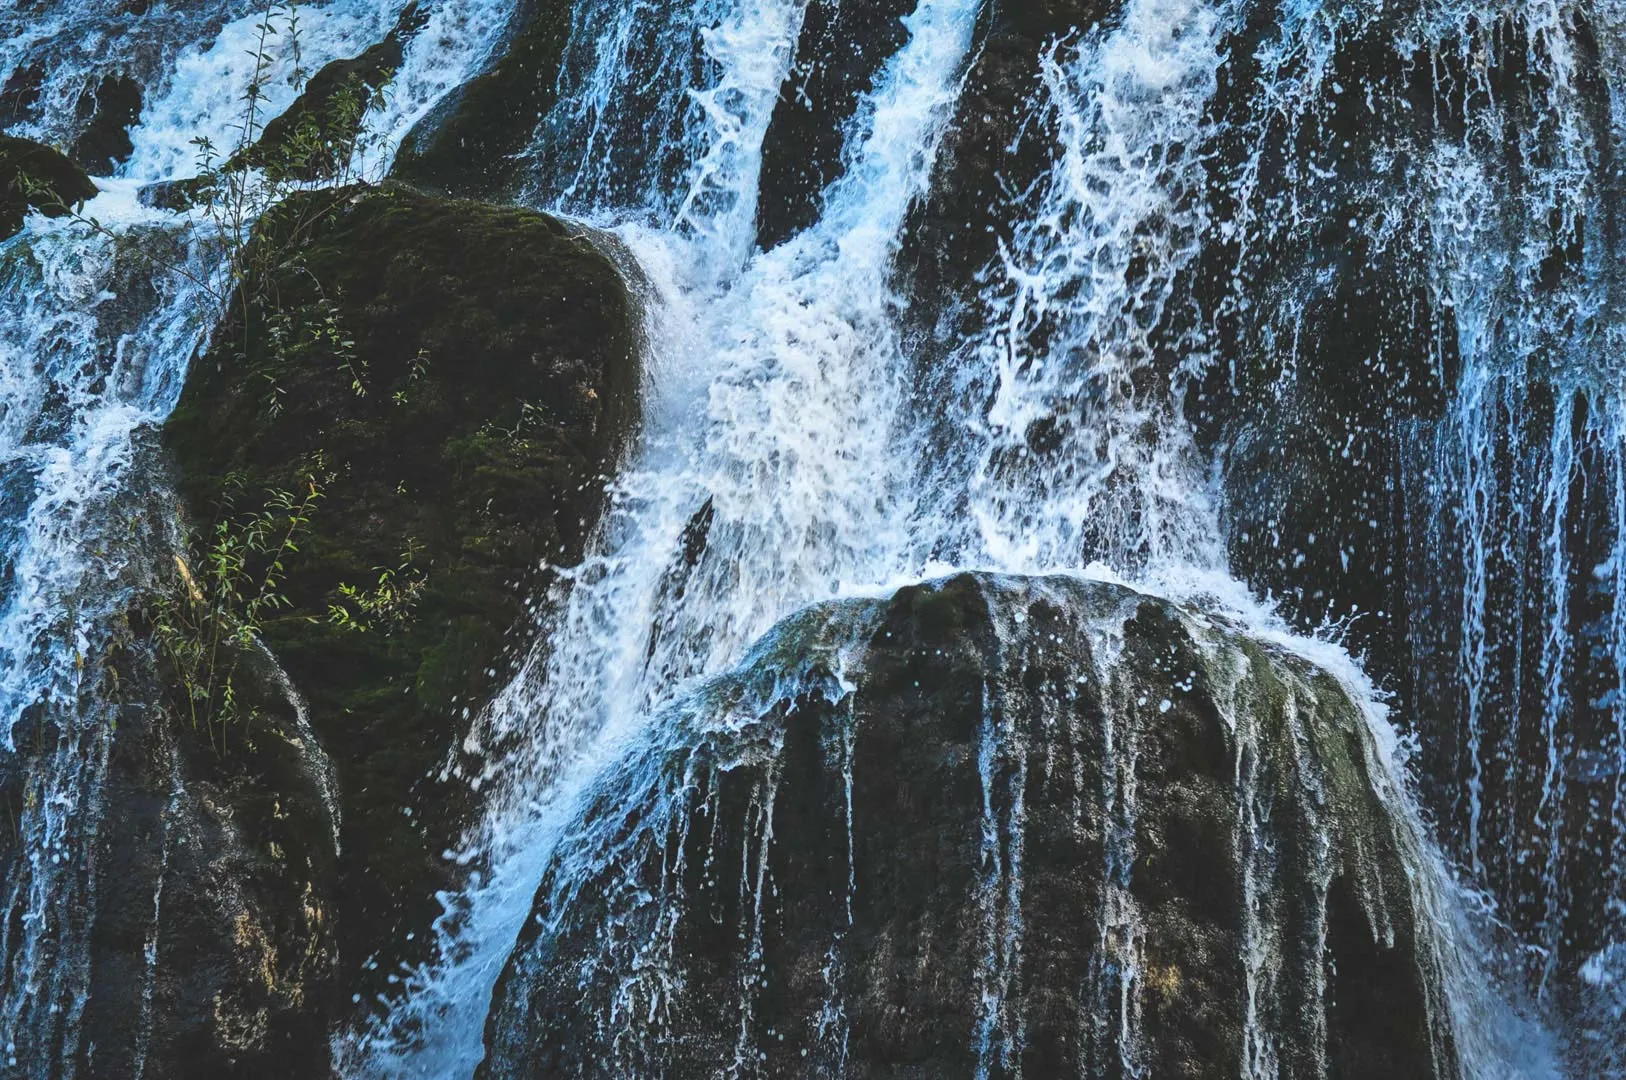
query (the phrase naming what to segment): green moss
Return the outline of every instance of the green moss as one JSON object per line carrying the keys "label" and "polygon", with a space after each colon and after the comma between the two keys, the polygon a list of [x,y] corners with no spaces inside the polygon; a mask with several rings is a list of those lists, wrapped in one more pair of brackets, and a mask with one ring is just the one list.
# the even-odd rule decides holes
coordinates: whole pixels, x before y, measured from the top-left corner
{"label": "green moss", "polygon": [[[586,239],[553,218],[525,210],[435,198],[395,187],[300,194],[268,215],[255,236],[261,277],[250,283],[248,311],[235,311],[196,364],[164,433],[194,525],[207,526],[237,476],[250,501],[266,488],[295,486],[314,473],[323,478],[324,497],[284,583],[290,606],[265,623],[263,635],[311,706],[311,721],[340,774],[348,857],[344,935],[358,962],[382,947],[399,910],[421,924],[433,910],[434,865],[458,822],[438,807],[434,836],[400,811],[416,785],[441,765],[464,729],[461,713],[488,697],[509,666],[503,648],[529,627],[525,599],[546,583],[544,565],[576,562],[602,500],[601,478],[634,422],[637,378],[631,300],[614,266]],[[342,585],[370,589],[410,551],[405,574],[421,584],[404,620],[363,633],[328,621]]]}

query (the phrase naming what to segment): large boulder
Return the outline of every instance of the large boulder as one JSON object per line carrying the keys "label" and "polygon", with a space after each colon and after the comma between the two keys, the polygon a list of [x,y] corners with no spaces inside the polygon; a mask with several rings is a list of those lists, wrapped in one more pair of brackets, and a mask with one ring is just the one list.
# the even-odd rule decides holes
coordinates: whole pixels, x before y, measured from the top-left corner
{"label": "large boulder", "polygon": [[435,780],[470,715],[503,680],[509,651],[524,647],[531,624],[526,600],[547,586],[549,567],[577,562],[600,509],[605,477],[634,422],[638,373],[632,300],[617,270],[590,238],[559,221],[534,212],[432,198],[402,188],[357,188],[298,195],[269,214],[256,230],[249,283],[209,351],[194,362],[183,394],[164,431],[188,514],[199,532],[258,509],[266,491],[317,489],[316,507],[278,586],[281,604],[263,620],[261,635],[309,706],[310,725],[337,769],[344,850],[337,910],[345,990],[371,999],[424,944],[439,890],[455,879],[443,856],[464,820],[456,787]]}
{"label": "large boulder", "polygon": [[88,1036],[78,1050],[79,1075],[105,1080],[144,1075],[190,1080],[322,1077],[330,1072],[329,1031],[340,1006],[337,906],[339,823],[331,766],[308,725],[303,704],[271,656],[259,647],[231,657],[240,712],[231,722],[195,716],[160,651],[149,647],[151,626],[139,613],[121,630],[109,663],[107,764],[100,794],[106,811],[94,833],[94,911],[88,929],[89,978],[81,1022]]}
{"label": "large boulder", "polygon": [[64,216],[78,205],[95,196],[98,190],[86,173],[67,156],[47,146],[16,137],[0,135],[0,240],[7,239],[21,230],[24,219],[31,210],[52,217]]}
{"label": "large boulder", "polygon": [[1430,926],[1422,919],[1414,836],[1362,710],[1334,676],[1218,620],[1120,586],[1070,578],[1016,579],[964,574],[881,599],[832,602],[782,622],[736,670],[655,719],[641,741],[604,772],[563,834],[493,1001],[480,1077],[714,1075],[733,1067],[751,1075],[1212,1077],[1261,1070],[1288,1077],[1456,1076]]}

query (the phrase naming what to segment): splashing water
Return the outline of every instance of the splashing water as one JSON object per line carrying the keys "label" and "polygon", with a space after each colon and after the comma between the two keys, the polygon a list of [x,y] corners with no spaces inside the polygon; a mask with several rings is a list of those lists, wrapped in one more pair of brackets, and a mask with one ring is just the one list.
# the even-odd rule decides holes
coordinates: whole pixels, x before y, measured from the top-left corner
{"label": "splashing water", "polygon": [[[976,0],[922,0],[847,128],[844,166],[813,225],[766,253],[754,245],[761,150],[805,17],[801,0],[577,3],[553,108],[528,151],[528,200],[616,232],[646,285],[646,416],[590,556],[547,597],[542,644],[472,728],[459,761],[486,804],[462,851],[468,887],[444,898],[439,957],[339,1049],[349,1076],[467,1076],[478,1062],[490,992],[541,887],[568,891],[591,867],[570,863],[578,811],[632,744],[680,735],[682,705],[795,610],[968,566],[1031,574],[1089,567],[1230,616],[1339,675],[1377,736],[1373,771],[1411,844],[1416,907],[1428,914],[1462,1072],[1477,1077],[1548,1075],[1543,1040],[1508,1018],[1471,961],[1480,946],[1402,785],[1405,758],[1375,690],[1341,650],[1296,637],[1230,577],[1215,469],[1186,415],[1196,384],[1217,366],[1239,363],[1212,324],[1223,316],[1285,342],[1300,312],[1263,312],[1242,270],[1315,225],[1335,167],[1273,150],[1310,145],[1334,124],[1339,49],[1373,27],[1395,27],[1393,52],[1464,84],[1403,172],[1424,226],[1429,296],[1449,316],[1460,370],[1445,417],[1408,427],[1412,501],[1423,504],[1455,627],[1427,648],[1449,659],[1453,810],[1464,823],[1461,855],[1540,944],[1539,983],[1572,973],[1601,990],[1626,979],[1626,546],[1626,407],[1619,398],[1610,171],[1626,78],[1614,5],[1411,3],[1370,11],[1311,2],[1282,4],[1261,37],[1261,6],[1237,0],[1138,0],[1037,50],[1027,125],[1052,151],[1042,181],[1011,199],[997,255],[966,302],[982,324],[921,373],[895,265],[991,18]],[[215,258],[193,226],[135,205],[136,186],[190,174],[196,134],[231,143],[256,20],[247,3],[162,5],[134,22],[110,0],[73,0],[41,14],[13,0],[0,10],[0,84],[41,63],[41,108],[19,133],[65,141],[86,75],[134,71],[148,95],[130,158],[90,207],[113,235],[38,220],[0,248],[0,582],[0,688],[9,748],[33,763],[5,931],[5,1045],[28,1076],[81,1042],[84,924],[107,736],[84,659],[101,648],[140,560],[120,497],[136,484],[142,432],[165,417],[208,327],[200,291]],[[1022,958],[1023,783],[1009,721],[991,694],[982,732],[984,964],[975,1044],[984,1071],[1008,1070],[1022,1043],[1010,982]],[[1142,1072],[1134,869],[1134,739],[1109,730],[1107,896],[1100,911],[1094,1054],[1129,1076]],[[509,0],[447,0],[410,44],[360,174],[378,176],[411,125],[483,63],[513,15]],[[291,103],[290,72],[361,51],[394,24],[399,1],[339,0],[301,10],[303,56],[275,52],[266,115]],[[1242,1076],[1276,1074],[1270,925],[1244,927],[1250,1011]],[[1203,310],[1204,253],[1219,244],[1237,266],[1219,313]],[[1235,830],[1257,896],[1273,887],[1247,798]],[[1259,78],[1238,121],[1223,76],[1245,49]],[[167,249],[191,276],[147,272],[132,259],[133,245]],[[1521,51],[1534,77],[1522,102],[1503,94],[1498,74]],[[1376,219],[1358,231],[1378,248],[1416,238]],[[833,997],[824,1018],[837,1068],[845,1013]],[[1601,883],[1576,878],[1578,851],[1614,868]],[[1593,53],[1607,84],[1605,120],[1586,81]],[[1237,790],[1256,782],[1238,718]],[[773,836],[769,814],[752,834],[761,860]],[[623,1020],[660,992],[633,986]]]}
{"label": "splashing water", "polygon": [[[475,726],[465,747],[486,812],[460,856],[471,868],[467,890],[444,898],[440,954],[371,1028],[341,1043],[348,1076],[467,1076],[479,1060],[488,998],[539,889],[569,888],[593,868],[577,862],[573,821],[627,747],[670,723],[670,705],[698,678],[721,672],[779,617],[817,600],[918,579],[949,562],[1030,573],[1105,562],[1159,590],[1244,613],[1249,624],[1286,640],[1279,623],[1227,577],[1208,473],[1181,413],[1183,393],[1210,358],[1181,287],[1211,226],[1202,145],[1216,136],[1211,105],[1240,9],[1181,0],[1136,0],[1109,24],[1043,50],[1035,113],[1058,147],[1032,217],[1019,220],[984,279],[989,329],[956,353],[943,380],[959,408],[956,445],[937,446],[916,430],[892,268],[910,206],[926,194],[938,144],[968,61],[976,4],[927,0],[906,21],[908,41],[885,67],[848,130],[847,172],[825,192],[820,220],[776,249],[749,254],[760,144],[802,17],[796,5],[710,6],[649,31],[665,12],[644,3],[579,11],[558,106],[539,129],[531,197],[618,231],[648,278],[648,424],[616,487],[596,551],[553,594],[542,645]],[[986,1069],[1010,1057],[1019,1038],[1001,1003],[1020,948],[1020,811],[984,823],[988,956],[977,1042]],[[1537,1038],[1524,1064],[1509,1067],[1511,1022],[1472,986],[1468,929],[1442,930],[1434,952],[1452,996],[1447,1012],[1468,1076],[1545,1075]],[[1101,913],[1103,969],[1097,980],[1120,1067],[1136,1072],[1134,910],[1125,891]],[[1422,827],[1397,783],[1386,792],[1421,861],[1418,906],[1450,925],[1457,900],[1443,865],[1428,860]],[[1341,652],[1292,638],[1292,646],[1343,672],[1385,747],[1397,745],[1370,686]],[[991,816],[1004,753],[992,711],[982,748]],[[669,64],[667,81],[645,79],[640,57],[686,57],[697,39],[702,62]],[[1253,1075],[1269,1075],[1272,1051],[1261,1027],[1248,1051]],[[1135,812],[1129,786],[1106,793],[1127,830]],[[1132,874],[1134,851],[1112,850],[1108,879]],[[1331,49],[1312,17],[1283,27]],[[1385,778],[1403,769],[1392,748],[1374,767]],[[1032,449],[1038,426],[1058,433],[1044,453]],[[638,151],[601,158],[580,148],[622,146]],[[757,851],[768,845],[772,822],[760,821]],[[625,1007],[660,999],[646,986]]]}
{"label": "splashing water", "polygon": [[[22,234],[0,244],[0,487],[8,510],[0,547],[0,705],[5,744],[21,784],[16,856],[5,896],[0,1037],[10,1075],[72,1077],[88,1038],[80,1022],[89,977],[87,947],[94,896],[96,838],[113,731],[101,660],[146,569],[144,559],[168,526],[140,494],[154,482],[144,447],[178,399],[188,363],[212,330],[219,252],[204,224],[141,207],[134,196],[140,184],[191,174],[199,133],[230,146],[240,122],[259,16],[247,2],[195,12],[180,4],[137,18],[94,0],[82,0],[39,13],[20,4],[0,9],[0,85],[25,64],[47,63],[40,122],[18,129],[24,134],[66,140],[78,87],[107,71],[140,72],[148,100],[132,136],[133,154],[83,211],[102,227],[32,218]],[[409,45],[390,106],[373,122],[387,153],[441,93],[465,80],[489,51],[509,16],[505,2],[477,0],[437,5],[428,32]],[[404,4],[359,2],[301,8],[298,63],[310,68],[360,51],[384,34]],[[293,41],[284,38],[273,47],[263,118],[292,103]]]}

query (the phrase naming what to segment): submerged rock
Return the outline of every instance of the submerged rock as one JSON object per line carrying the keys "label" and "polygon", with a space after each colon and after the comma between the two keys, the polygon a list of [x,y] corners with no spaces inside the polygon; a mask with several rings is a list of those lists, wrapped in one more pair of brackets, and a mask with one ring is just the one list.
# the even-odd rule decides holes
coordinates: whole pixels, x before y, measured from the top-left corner
{"label": "submerged rock", "polygon": [[194,526],[256,510],[268,489],[301,490],[314,477],[321,497],[279,588],[287,602],[263,623],[262,636],[309,704],[311,726],[336,767],[341,795],[344,853],[337,912],[346,990],[370,1000],[404,960],[416,957],[454,868],[441,857],[464,821],[453,788],[430,777],[445,762],[468,717],[502,681],[508,652],[526,644],[528,598],[547,585],[547,567],[577,562],[600,509],[605,474],[634,423],[638,374],[632,300],[616,269],[588,238],[558,220],[530,211],[432,198],[402,188],[312,192],[279,206],[258,227],[248,295],[197,362],[164,432]]}
{"label": "submerged rock", "polygon": [[882,599],[830,603],[781,623],[738,668],[654,722],[644,740],[606,770],[563,835],[493,1001],[480,1077],[714,1075],[734,1065],[754,1075],[1211,1077],[1260,1069],[1292,1077],[1454,1077],[1455,1055],[1416,871],[1415,834],[1385,795],[1391,783],[1362,712],[1335,677],[1220,622],[1119,586],[1068,578],[1018,579],[965,575]]}
{"label": "submerged rock", "polygon": [[21,230],[23,221],[29,211],[34,210],[51,217],[62,216],[97,193],[97,188],[82,169],[64,154],[41,144],[10,136],[0,135],[0,240],[11,237]]}

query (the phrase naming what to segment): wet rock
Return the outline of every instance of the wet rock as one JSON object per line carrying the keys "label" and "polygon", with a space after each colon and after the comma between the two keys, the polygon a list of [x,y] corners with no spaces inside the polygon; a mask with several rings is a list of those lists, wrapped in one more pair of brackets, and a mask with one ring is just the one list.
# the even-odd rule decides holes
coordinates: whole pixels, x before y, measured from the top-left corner
{"label": "wet rock", "polygon": [[65,155],[49,147],[23,139],[0,135],[0,241],[19,232],[28,212],[33,209],[50,217],[62,216],[97,193],[97,189],[83,170]]}
{"label": "wet rock", "polygon": [[563,834],[493,1001],[480,1077],[710,1075],[742,1062],[756,1075],[1209,1077],[1244,1072],[1244,1060],[1270,1060],[1283,1076],[1456,1076],[1451,1034],[1441,1015],[1431,928],[1420,920],[1413,827],[1378,794],[1388,784],[1363,715],[1334,677],[1204,615],[1120,587],[1070,578],[1020,579],[964,575],[881,599],[829,603],[782,622],[734,672],[677,705],[603,775]]}
{"label": "wet rock", "polygon": [[559,66],[572,29],[572,5],[564,0],[528,0],[516,14],[489,68],[451,93],[407,135],[398,152],[390,176],[426,190],[466,197],[492,197],[512,193],[521,180],[518,158],[555,101]]}
{"label": "wet rock", "polygon": [[267,122],[256,144],[226,163],[227,168],[253,167],[264,169],[272,178],[310,181],[335,179],[346,168],[367,116],[403,61],[405,45],[424,27],[428,17],[415,2],[407,6],[386,38],[355,57],[338,59],[327,64],[309,79],[299,97],[281,114]]}
{"label": "wet rock", "polygon": [[927,196],[913,210],[899,264],[910,295],[923,299],[911,317],[924,333],[931,333],[936,319],[956,306],[975,302],[979,273],[995,259],[1000,239],[1009,235],[1012,204],[1041,181],[1053,160],[1054,144],[1042,131],[1030,125],[1040,78],[1039,56],[1057,41],[1087,32],[1118,9],[1114,0],[1047,0],[1029,4],[996,4],[985,9],[973,61],[952,122],[944,137]]}
{"label": "wet rock", "polygon": [[176,180],[162,181],[140,187],[137,193],[138,200],[142,205],[152,208],[178,212],[191,208],[203,200],[211,185],[211,179],[205,176]]}
{"label": "wet rock", "polygon": [[196,363],[164,432],[194,524],[205,529],[223,503],[318,478],[322,497],[281,588],[289,604],[264,624],[263,637],[309,704],[312,727],[337,767],[345,831],[338,918],[347,990],[370,1000],[402,961],[416,957],[454,870],[441,856],[462,825],[461,787],[434,780],[470,715],[507,676],[509,654],[527,645],[527,599],[548,583],[546,567],[576,562],[600,509],[605,474],[634,423],[638,375],[631,300],[616,269],[588,238],[555,219],[529,211],[438,199],[400,188],[352,189],[298,195],[267,216],[258,229],[246,318],[234,315]]}
{"label": "wet rock", "polygon": [[842,150],[847,126],[883,65],[908,37],[901,20],[914,6],[904,0],[882,0],[876,3],[813,0],[807,6],[791,71],[781,91],[763,142],[758,213],[758,243],[766,250],[811,224],[820,212],[822,191],[843,172]]}
{"label": "wet rock", "polygon": [[142,643],[147,629],[137,622],[116,662],[104,804],[111,809],[96,832],[94,910],[89,932],[89,991],[82,1022],[89,1035],[80,1051],[80,1075],[107,1080],[143,1075],[195,1080],[321,1077],[330,1074],[328,1034],[336,1003],[339,949],[335,916],[338,822],[329,763],[305,722],[302,705],[272,658],[261,649],[241,657],[236,680],[246,719],[223,728],[194,718],[161,662]]}
{"label": "wet rock", "polygon": [[85,125],[73,148],[71,157],[90,173],[102,176],[109,175],[134,152],[129,130],[138,120],[142,107],[141,85],[128,76],[106,75],[93,90],[88,87],[77,104],[78,119]]}
{"label": "wet rock", "polygon": [[[1230,46],[1214,105],[1221,135],[1208,164],[1210,215],[1224,225],[1204,248],[1193,291],[1206,314],[1216,360],[1187,404],[1201,440],[1222,462],[1230,559],[1235,571],[1306,627],[1351,618],[1349,643],[1389,676],[1404,670],[1406,531],[1402,470],[1417,453],[1407,442],[1419,425],[1440,417],[1456,377],[1455,328],[1449,307],[1439,307],[1430,265],[1435,247],[1427,222],[1401,193],[1420,188],[1414,163],[1427,158],[1428,118],[1445,111],[1418,97],[1417,74],[1432,67],[1401,56],[1391,15],[1380,13],[1357,21],[1319,79],[1320,93],[1305,94],[1284,117],[1259,113],[1255,89],[1263,81],[1261,48],[1278,30],[1257,17]],[[1311,200],[1302,199],[1303,176],[1324,176]],[[1360,86],[1360,94],[1331,90]]]}
{"label": "wet rock", "polygon": [[0,130],[34,119],[45,79],[45,70],[42,64],[34,63],[17,67],[0,90]]}

